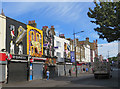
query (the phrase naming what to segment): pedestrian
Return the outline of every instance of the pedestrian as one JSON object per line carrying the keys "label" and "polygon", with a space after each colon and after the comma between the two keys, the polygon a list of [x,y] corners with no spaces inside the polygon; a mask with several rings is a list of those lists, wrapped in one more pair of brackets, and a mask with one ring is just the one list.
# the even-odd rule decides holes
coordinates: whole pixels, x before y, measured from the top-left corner
{"label": "pedestrian", "polygon": [[85,68],[83,68],[83,72],[85,72]]}
{"label": "pedestrian", "polygon": [[71,76],[71,69],[69,69],[69,76]]}
{"label": "pedestrian", "polygon": [[50,74],[49,70],[47,70],[47,80],[49,80],[49,74]]}
{"label": "pedestrian", "polygon": [[86,72],[88,72],[88,68],[86,68]]}

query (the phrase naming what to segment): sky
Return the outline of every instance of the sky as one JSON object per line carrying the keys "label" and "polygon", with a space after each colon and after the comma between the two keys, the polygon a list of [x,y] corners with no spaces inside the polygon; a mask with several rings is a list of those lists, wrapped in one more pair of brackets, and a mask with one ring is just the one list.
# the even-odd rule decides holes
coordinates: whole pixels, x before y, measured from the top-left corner
{"label": "sky", "polygon": [[1,1],[2,1],[2,5],[0,2],[0,7],[2,7],[6,16],[10,17],[26,24],[27,24],[29,20],[35,20],[36,24],[37,22],[37,27],[38,29],[42,29],[42,26],[46,26],[50,27],[53,25],[54,25],[56,34],[57,36],[60,34],[65,34],[66,39],[67,38],[72,38],[73,40],[73,30],[76,32],[85,31],[82,33],[76,34],[76,38],[80,39],[78,40],[80,41],[85,40],[86,37],[89,37],[90,42],[92,42],[97,39],[99,45],[106,45],[104,46],[99,48],[99,54],[106,55],[108,54],[106,53],[104,54],[102,50],[103,50],[102,48],[105,48],[104,49],[104,52],[106,52],[112,47],[113,49],[117,49],[115,52],[111,52],[112,57],[113,56],[117,55],[117,52],[118,48],[117,44],[114,48],[113,44],[114,45],[118,43],[116,42],[109,43],[113,46],[107,46],[109,45],[106,39],[99,39],[99,37],[95,31],[94,30],[97,26],[89,21],[93,20],[95,19],[92,19],[87,16],[87,12],[89,11],[89,7],[93,9],[95,5],[94,4],[92,1],[93,0],[85,0],[84,2],[79,0],[59,0],[49,0],[51,1],[45,0],[35,0],[33,3],[33,0],[26,0],[26,2],[22,1],[24,0],[0,0]]}

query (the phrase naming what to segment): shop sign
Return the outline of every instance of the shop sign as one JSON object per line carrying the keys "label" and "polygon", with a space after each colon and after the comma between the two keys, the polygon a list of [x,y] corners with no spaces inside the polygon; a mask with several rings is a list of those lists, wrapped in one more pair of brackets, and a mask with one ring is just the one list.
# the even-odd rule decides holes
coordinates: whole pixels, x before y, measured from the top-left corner
{"label": "shop sign", "polygon": [[69,59],[65,59],[65,62],[71,62],[71,60]]}
{"label": "shop sign", "polygon": [[6,53],[0,53],[0,61],[6,61]]}
{"label": "shop sign", "polygon": [[27,56],[17,55],[12,55],[12,59],[18,59],[27,60],[29,58]]}

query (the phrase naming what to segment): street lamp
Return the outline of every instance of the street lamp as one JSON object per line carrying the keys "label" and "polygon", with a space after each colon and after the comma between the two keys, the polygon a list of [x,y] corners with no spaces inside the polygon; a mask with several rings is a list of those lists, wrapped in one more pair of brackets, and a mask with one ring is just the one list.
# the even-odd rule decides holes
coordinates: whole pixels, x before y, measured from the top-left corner
{"label": "street lamp", "polygon": [[75,62],[76,74],[76,78],[77,76],[77,66],[76,55],[76,51],[75,38],[75,34],[81,33],[85,31],[79,31],[81,32],[78,32],[74,33],[76,32],[73,33],[74,37],[74,52]]}

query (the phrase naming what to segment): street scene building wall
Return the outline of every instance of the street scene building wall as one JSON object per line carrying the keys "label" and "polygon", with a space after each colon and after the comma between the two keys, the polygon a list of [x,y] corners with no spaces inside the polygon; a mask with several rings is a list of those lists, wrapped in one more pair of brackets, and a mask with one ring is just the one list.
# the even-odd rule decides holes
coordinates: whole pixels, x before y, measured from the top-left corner
{"label": "street scene building wall", "polygon": [[[24,24],[25,23],[20,22],[8,17],[1,15],[0,20],[3,22],[0,22],[2,25],[1,24],[1,29],[3,29],[3,31],[0,31],[0,36],[1,38],[3,35],[3,40],[1,40],[3,43],[0,49],[6,49],[6,52],[12,54],[12,58],[10,60],[6,60],[8,61],[8,80],[9,82],[24,81],[30,80],[41,79],[46,78],[46,71],[49,70],[50,72],[50,78],[53,78],[57,76],[69,76],[69,72],[71,69],[72,74],[75,74],[76,73],[76,67],[77,69],[78,70],[77,73],[79,74],[83,72],[83,68],[89,68],[89,63],[94,61],[94,57],[97,57],[98,52],[97,47],[97,40],[92,42],[89,42],[89,38],[85,38],[87,39],[84,41],[80,41],[77,39],[75,39],[75,51],[74,48],[74,40],[73,40],[69,38],[65,38],[65,35],[60,33],[58,38],[55,34],[55,30],[54,26],[51,26],[51,28],[48,28],[48,26],[43,26],[42,30],[38,29],[37,28],[37,23],[36,25],[35,20],[33,21],[29,21],[28,25]],[[71,52],[75,53],[76,60],[72,61],[71,56]],[[16,74],[18,70],[17,69],[17,65],[19,65],[19,70],[18,75]],[[21,77],[16,77],[19,76]],[[76,62],[76,66],[75,65]]]}
{"label": "street scene building wall", "polygon": [[54,35],[54,39],[55,53],[54,51],[55,55],[55,56],[59,57],[58,58],[57,62],[65,62],[65,59],[63,58],[69,58],[70,60],[70,41],[63,38],[62,38],[55,36]]}
{"label": "street scene building wall", "polygon": [[0,15],[0,50],[5,49],[6,49],[6,17],[2,15]]}

